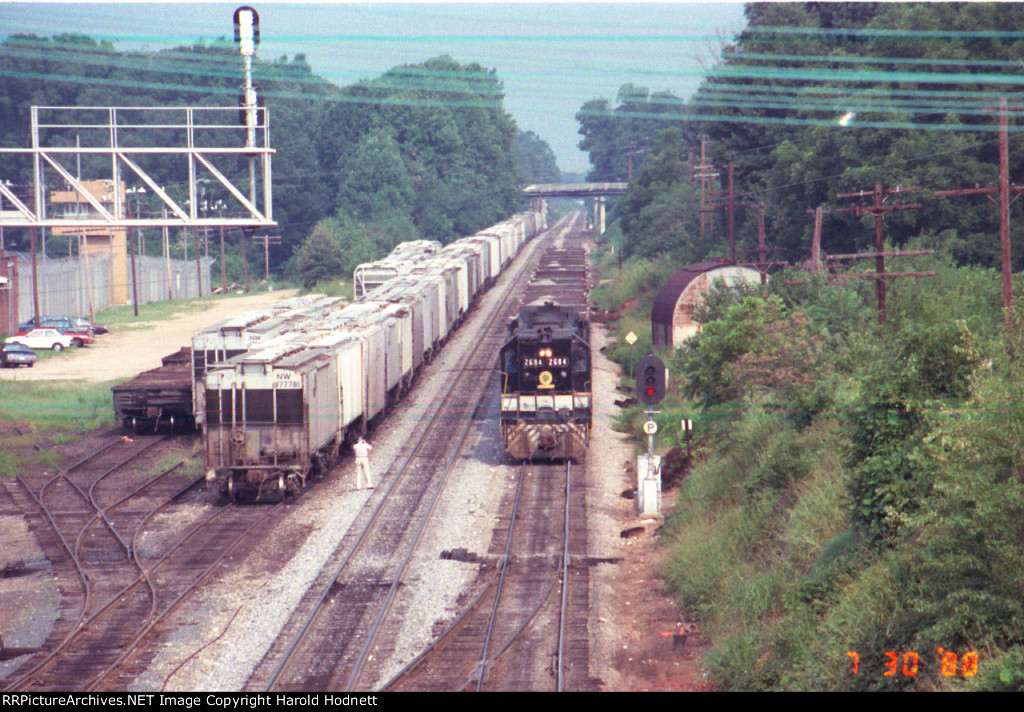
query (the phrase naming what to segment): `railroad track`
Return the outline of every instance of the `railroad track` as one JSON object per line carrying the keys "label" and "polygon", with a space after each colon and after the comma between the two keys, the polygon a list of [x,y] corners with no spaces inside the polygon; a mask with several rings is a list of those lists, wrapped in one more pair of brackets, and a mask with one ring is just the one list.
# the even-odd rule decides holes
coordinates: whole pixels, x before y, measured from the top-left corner
{"label": "railroad track", "polygon": [[[165,442],[167,438],[127,441],[117,438],[109,441],[70,466],[47,478],[35,487],[24,479],[18,480],[29,500],[35,504],[64,553],[63,559],[73,574],[65,578],[79,581],[78,594],[66,597],[64,602],[67,624],[54,644],[46,646],[48,653],[27,672],[9,684],[10,689],[58,689],[83,679],[88,670],[91,645],[85,652],[71,653],[83,636],[86,624],[118,602],[118,594],[139,574],[131,562],[129,543],[97,500],[97,487],[149,451]],[[73,603],[78,610],[66,610]]]}
{"label": "railroad track", "polygon": [[178,473],[184,459],[139,483],[140,473],[126,466],[168,441],[169,437],[113,441],[34,488],[22,480],[25,496],[33,501],[66,555],[61,557],[80,582],[76,610],[63,616],[68,622],[41,654],[29,662],[30,668],[8,684],[10,690],[127,689],[141,664],[152,656],[152,639],[146,635],[212,573],[227,554],[244,541],[247,533],[273,515],[269,509],[255,514],[244,508],[223,507],[212,510],[185,533],[178,532],[162,545],[143,543],[144,534],[157,534],[150,526],[158,514],[170,512],[175,504],[203,480]]}
{"label": "railroad track", "polygon": [[[471,353],[451,375],[447,391],[436,396],[435,406],[418,435],[407,442],[371,507],[366,508],[329,561],[280,636],[250,678],[246,690],[284,690],[353,689],[372,684],[375,664],[389,644],[384,632],[406,570],[470,430],[472,416],[481,401],[489,378],[481,378],[480,373],[492,374],[495,356],[504,337],[504,325],[514,308],[515,291],[530,271],[533,251],[513,275],[513,285],[481,320],[485,325]],[[545,238],[529,243],[534,252]]]}
{"label": "railroad track", "polygon": [[162,650],[163,642],[154,633],[157,626],[167,620],[200,586],[217,573],[233,570],[236,566],[230,557],[240,548],[259,538],[257,532],[276,519],[284,505],[283,500],[270,507],[255,508],[230,504],[209,511],[203,519],[192,526],[168,549],[138,561],[153,592],[149,611],[136,635],[113,664],[108,666],[90,682],[89,689],[128,690],[130,686]]}
{"label": "railroad track", "polygon": [[521,468],[502,543],[497,535],[491,553],[500,556],[498,565],[484,589],[435,642],[382,688],[391,691],[554,691],[589,689],[587,673],[589,654],[587,643],[587,570],[573,565],[586,546],[584,481],[586,468],[567,463],[525,463]]}

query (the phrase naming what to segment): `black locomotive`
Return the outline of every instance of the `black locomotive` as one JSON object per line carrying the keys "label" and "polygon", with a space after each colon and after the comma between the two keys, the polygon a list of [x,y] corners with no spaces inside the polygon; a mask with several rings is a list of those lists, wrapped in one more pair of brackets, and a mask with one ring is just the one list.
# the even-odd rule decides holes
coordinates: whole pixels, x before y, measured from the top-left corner
{"label": "black locomotive", "polygon": [[591,366],[588,319],[575,308],[562,306],[549,299],[542,299],[524,307],[508,326],[508,339],[501,349],[499,362],[502,378],[501,412],[500,419],[506,451],[515,459],[581,459],[588,446],[592,419]]}

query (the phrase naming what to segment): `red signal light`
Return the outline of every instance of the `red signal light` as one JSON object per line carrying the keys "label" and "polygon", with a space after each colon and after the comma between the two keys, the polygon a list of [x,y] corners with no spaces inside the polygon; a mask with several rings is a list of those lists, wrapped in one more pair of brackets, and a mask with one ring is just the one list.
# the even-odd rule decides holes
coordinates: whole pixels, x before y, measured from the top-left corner
{"label": "red signal light", "polygon": [[638,400],[647,405],[654,405],[660,402],[665,396],[667,383],[666,372],[663,362],[653,355],[648,355],[638,363],[636,373],[636,392]]}

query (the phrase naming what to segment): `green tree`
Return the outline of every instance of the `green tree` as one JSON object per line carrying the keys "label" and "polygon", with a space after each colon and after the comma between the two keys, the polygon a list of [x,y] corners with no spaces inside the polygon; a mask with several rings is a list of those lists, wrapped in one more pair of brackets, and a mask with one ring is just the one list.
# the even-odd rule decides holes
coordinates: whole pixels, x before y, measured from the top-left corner
{"label": "green tree", "polygon": [[675,126],[688,135],[685,118],[681,115],[685,110],[684,102],[668,92],[651,93],[647,88],[627,84],[620,87],[616,98],[617,104],[613,109],[608,99],[596,99],[586,102],[576,116],[583,139],[579,145],[580,149],[589,153],[592,168],[588,175],[588,180],[605,182],[610,181],[626,181],[643,161],[644,153],[652,147],[659,132]]}
{"label": "green tree", "polygon": [[622,221],[623,243],[623,256],[669,254],[682,261],[694,261],[707,255],[709,247],[705,244],[699,244],[699,209],[694,199],[694,189],[687,179],[689,171],[683,157],[687,150],[680,131],[669,129],[660,134],[656,140],[651,156],[638,170],[618,208]]}
{"label": "green tree", "polygon": [[318,223],[299,249],[296,262],[296,268],[304,288],[309,289],[320,281],[343,276],[347,270],[349,259],[342,245],[342,226],[336,218],[329,218]]}
{"label": "green tree", "polygon": [[548,144],[532,131],[517,131],[516,138],[513,148],[513,156],[519,183],[525,185],[539,183],[552,183],[559,182],[561,178],[554,154]]}
{"label": "green tree", "polygon": [[338,193],[338,207],[359,220],[369,220],[390,210],[408,211],[413,195],[412,181],[409,175],[398,144],[387,131],[374,131],[365,135],[356,147],[352,160],[348,163],[344,178],[340,182]]}

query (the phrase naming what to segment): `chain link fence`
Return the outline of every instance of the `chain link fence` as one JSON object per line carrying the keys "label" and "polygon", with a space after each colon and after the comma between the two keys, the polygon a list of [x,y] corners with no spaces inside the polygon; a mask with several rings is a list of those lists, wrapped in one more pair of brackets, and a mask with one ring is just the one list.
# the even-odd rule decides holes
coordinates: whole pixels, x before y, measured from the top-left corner
{"label": "chain link fence", "polygon": [[[129,258],[126,283],[115,284],[112,279],[109,256],[79,256],[55,259],[39,256],[37,262],[39,289],[39,307],[42,315],[86,315],[112,305],[118,292],[127,293],[128,304],[132,299],[131,262]],[[135,288],[140,304],[175,298],[197,298],[200,294],[199,276],[201,279],[201,293],[208,296],[211,292],[211,266],[217,261],[212,257],[200,257],[198,268],[196,261],[187,261],[148,256],[135,256]],[[5,252],[5,259],[17,259],[17,320],[22,323],[33,316],[33,280],[31,256],[25,253]]]}

